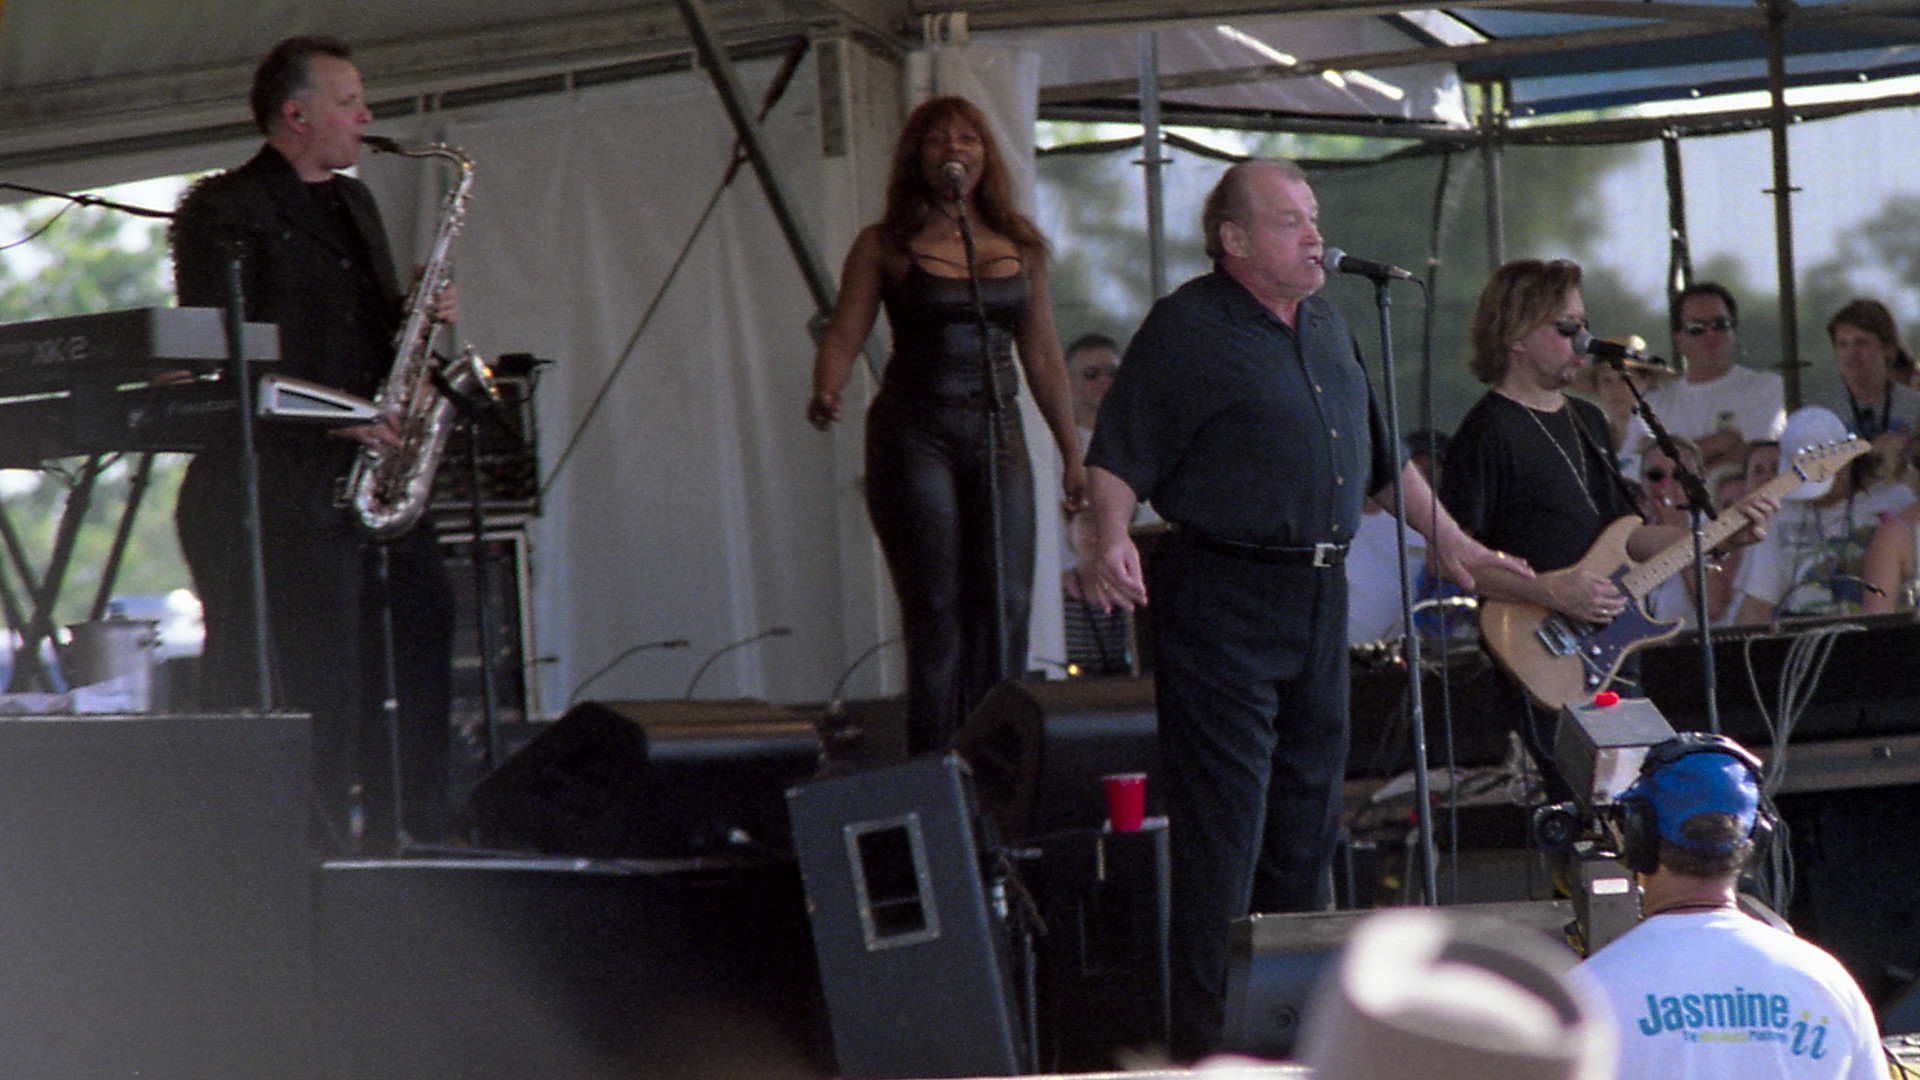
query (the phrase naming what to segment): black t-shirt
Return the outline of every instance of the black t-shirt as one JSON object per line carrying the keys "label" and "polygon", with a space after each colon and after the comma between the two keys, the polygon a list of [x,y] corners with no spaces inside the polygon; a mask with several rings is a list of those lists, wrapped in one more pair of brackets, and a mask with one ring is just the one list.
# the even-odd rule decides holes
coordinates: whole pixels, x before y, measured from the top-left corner
{"label": "black t-shirt", "polygon": [[1185,284],[1155,305],[1132,341],[1101,410],[1086,461],[1121,478],[1165,519],[1231,539],[1260,544],[1291,545],[1352,541],[1366,496],[1389,482],[1396,462],[1352,335],[1334,305],[1316,296],[1301,301],[1293,328],[1280,321],[1231,276],[1217,270]]}
{"label": "black t-shirt", "polygon": [[1605,415],[1592,403],[1568,398],[1566,407],[1550,413],[1533,410],[1497,393],[1488,392],[1471,408],[1450,442],[1439,488],[1443,503],[1463,528],[1489,547],[1525,558],[1536,571],[1556,570],[1577,563],[1608,524],[1637,511],[1613,464]]}

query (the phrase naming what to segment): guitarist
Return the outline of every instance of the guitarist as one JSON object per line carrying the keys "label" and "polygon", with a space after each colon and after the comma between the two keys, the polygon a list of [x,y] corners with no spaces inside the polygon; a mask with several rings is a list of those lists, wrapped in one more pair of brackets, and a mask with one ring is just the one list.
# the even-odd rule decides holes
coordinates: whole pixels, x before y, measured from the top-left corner
{"label": "guitarist", "polygon": [[[1476,574],[1478,590],[1484,597],[1527,602],[1591,623],[1606,623],[1619,616],[1630,602],[1603,571],[1576,566],[1608,524],[1638,512],[1637,500],[1614,464],[1606,417],[1596,405],[1567,396],[1565,390],[1585,362],[1571,340],[1588,326],[1580,288],[1581,268],[1569,260],[1527,260],[1502,265],[1482,291],[1472,320],[1470,370],[1490,389],[1467,413],[1454,438],[1439,492],[1445,505],[1467,531],[1486,545],[1521,556],[1541,574],[1530,580],[1492,566]],[[1547,773],[1549,798],[1559,800],[1571,794],[1552,768],[1553,714],[1535,709],[1519,684],[1502,672],[1495,698],[1504,720],[1522,736]],[[1647,558],[1688,535],[1684,526],[1643,524],[1628,537],[1627,552],[1635,560]],[[1744,508],[1759,524],[1744,530],[1738,541],[1753,541],[1775,508],[1769,498]]]}

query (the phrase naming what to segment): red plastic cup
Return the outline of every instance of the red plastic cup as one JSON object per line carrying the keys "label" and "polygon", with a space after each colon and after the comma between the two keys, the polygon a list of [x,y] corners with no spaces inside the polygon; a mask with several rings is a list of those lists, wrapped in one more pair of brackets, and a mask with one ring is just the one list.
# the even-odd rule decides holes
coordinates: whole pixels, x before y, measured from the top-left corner
{"label": "red plastic cup", "polygon": [[1111,774],[1103,778],[1109,813],[1109,827],[1114,832],[1130,832],[1140,830],[1144,821],[1146,773]]}

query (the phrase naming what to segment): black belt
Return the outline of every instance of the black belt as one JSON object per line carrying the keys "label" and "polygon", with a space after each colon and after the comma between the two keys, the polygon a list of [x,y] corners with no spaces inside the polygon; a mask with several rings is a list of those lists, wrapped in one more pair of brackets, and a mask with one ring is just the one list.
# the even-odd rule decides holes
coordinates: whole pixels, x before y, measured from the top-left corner
{"label": "black belt", "polygon": [[1228,539],[1180,523],[1169,523],[1173,532],[1195,548],[1216,554],[1260,563],[1290,565],[1305,565],[1317,568],[1337,568],[1343,566],[1349,545],[1344,543],[1321,543],[1303,546],[1266,545]]}

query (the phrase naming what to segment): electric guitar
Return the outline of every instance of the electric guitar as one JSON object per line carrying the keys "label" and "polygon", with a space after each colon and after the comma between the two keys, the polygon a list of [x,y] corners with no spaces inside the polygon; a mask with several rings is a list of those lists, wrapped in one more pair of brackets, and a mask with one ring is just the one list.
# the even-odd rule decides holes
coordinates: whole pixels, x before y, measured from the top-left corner
{"label": "electric guitar", "polygon": [[[1621,615],[1606,624],[1594,624],[1528,602],[1482,599],[1479,608],[1483,644],[1501,668],[1523,685],[1531,698],[1541,706],[1555,710],[1590,697],[1610,685],[1627,655],[1641,646],[1670,638],[1679,632],[1683,619],[1660,621],[1648,615],[1646,598],[1669,577],[1691,565],[1693,540],[1686,536],[1643,562],[1635,563],[1627,554],[1627,538],[1644,523],[1638,516],[1626,516],[1608,526],[1576,565],[1538,576],[1544,581],[1585,570],[1605,573],[1630,601]],[[1776,477],[1759,489],[1777,499],[1806,483],[1826,480],[1870,448],[1867,442],[1853,436],[1843,441],[1806,449],[1787,462]],[[1702,546],[1709,551],[1749,524],[1741,510],[1730,507],[1702,528]]]}

